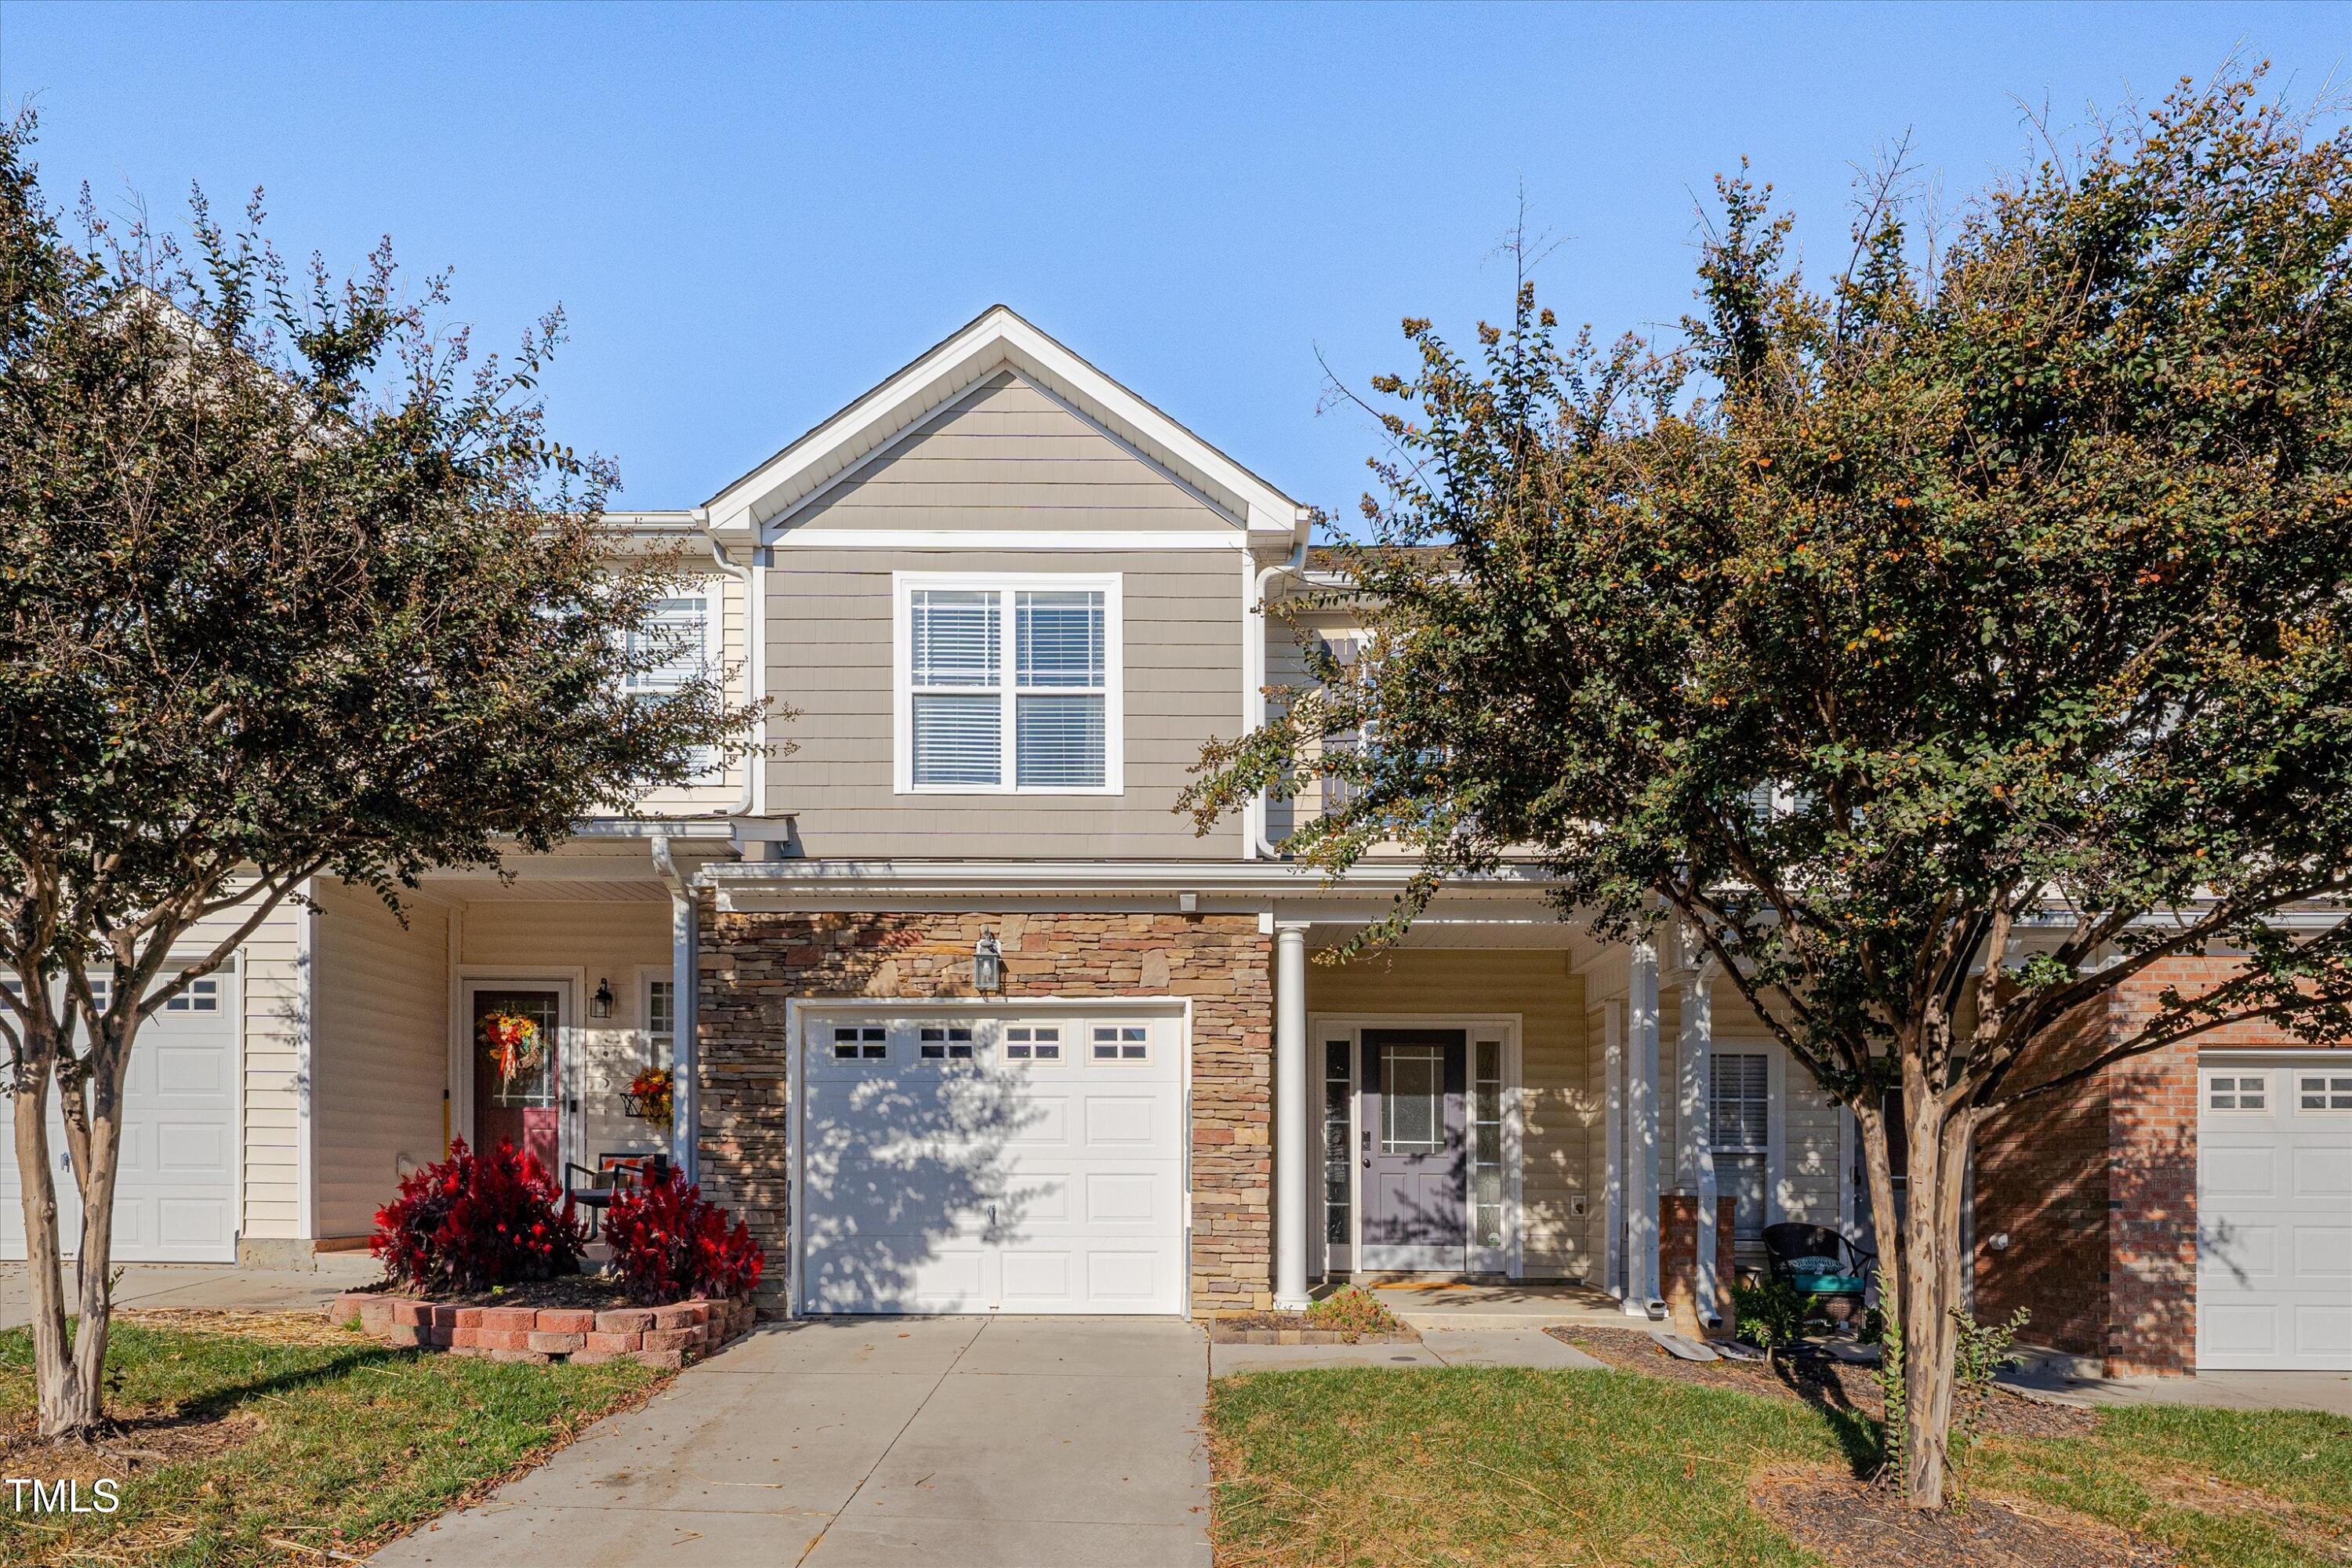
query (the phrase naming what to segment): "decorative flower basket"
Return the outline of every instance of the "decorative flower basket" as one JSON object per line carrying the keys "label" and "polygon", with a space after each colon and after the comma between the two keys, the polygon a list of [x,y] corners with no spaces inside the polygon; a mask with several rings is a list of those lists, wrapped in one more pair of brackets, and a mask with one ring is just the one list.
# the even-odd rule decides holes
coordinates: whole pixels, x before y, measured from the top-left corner
{"label": "decorative flower basket", "polygon": [[534,1020],[518,1014],[499,1013],[484,1016],[478,1027],[483,1054],[498,1071],[502,1086],[510,1086],[521,1073],[536,1070],[545,1060],[546,1044],[544,1034]]}
{"label": "decorative flower basket", "polygon": [[674,1108],[674,1080],[668,1071],[655,1067],[640,1070],[624,1092],[623,1098],[629,1116],[666,1127],[672,1121]]}

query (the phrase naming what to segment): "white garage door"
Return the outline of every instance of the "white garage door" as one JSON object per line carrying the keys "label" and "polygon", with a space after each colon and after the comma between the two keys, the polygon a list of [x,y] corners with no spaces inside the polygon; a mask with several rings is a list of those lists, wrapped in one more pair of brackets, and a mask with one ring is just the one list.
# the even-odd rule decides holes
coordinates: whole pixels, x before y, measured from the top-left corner
{"label": "white garage door", "polygon": [[[126,1089],[112,1253],[117,1261],[233,1262],[236,1258],[238,1017],[233,978],[221,973],[197,982],[149,1019],[134,1042]],[[21,1259],[27,1254],[13,1136],[0,1140],[0,1258]],[[70,1257],[79,1247],[81,1214],[53,1096],[49,1121],[63,1243]]]}
{"label": "white garage door", "polygon": [[1111,1012],[1099,1015],[939,1016],[813,1016],[803,1030],[801,1302],[808,1312],[1179,1313],[1184,1302],[1182,1026],[1181,1016]]}
{"label": "white garage door", "polygon": [[2209,1369],[2352,1370],[2352,1052],[2316,1061],[2309,1052],[2294,1058],[2237,1060],[2208,1056],[2200,1066],[2198,1365]]}

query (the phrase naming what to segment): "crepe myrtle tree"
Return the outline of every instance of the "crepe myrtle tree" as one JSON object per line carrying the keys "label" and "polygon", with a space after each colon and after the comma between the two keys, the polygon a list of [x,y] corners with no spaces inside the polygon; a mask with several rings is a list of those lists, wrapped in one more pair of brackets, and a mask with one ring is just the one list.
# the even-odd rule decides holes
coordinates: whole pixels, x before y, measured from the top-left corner
{"label": "crepe myrtle tree", "polygon": [[[2279,106],[2246,71],[2109,124],[1969,202],[1931,246],[1895,179],[1870,182],[1847,265],[1816,293],[1789,255],[1789,223],[1745,177],[1723,180],[1698,268],[1699,311],[1672,349],[1564,338],[1528,289],[1467,358],[1412,320],[1418,370],[1373,383],[1392,450],[1365,506],[1371,542],[1337,551],[1342,588],[1304,605],[1349,607],[1368,637],[1346,668],[1308,638],[1313,676],[1263,729],[1209,751],[1187,799],[1203,826],[1253,796],[1338,778],[1337,805],[1288,837],[1288,853],[1337,872],[1382,847],[1419,857],[1410,889],[1362,943],[1401,934],[1445,879],[1531,860],[1558,879],[1559,904],[1620,941],[1677,925],[1860,1128],[1888,1297],[1908,1353],[1898,1482],[1916,1507],[1943,1504],[1959,1287],[1963,1174],[1979,1125],[2126,1060],[2252,1019],[2312,1041],[2347,1038],[2352,983],[2344,896],[2352,880],[2352,142]],[[2161,1000],[2071,1046],[2067,1025],[2137,979]],[[2163,986],[2152,965],[2211,952],[2236,957],[2233,977],[2201,992]],[[1907,1185],[1898,1201],[1888,1152],[1895,1119],[1908,1140]]]}
{"label": "crepe myrtle tree", "polygon": [[[232,234],[197,199],[186,244],[139,229],[111,235],[84,198],[78,238],[43,205],[26,116],[0,132],[0,1009],[29,1264],[40,1432],[57,1437],[99,1426],[125,1077],[143,1024],[319,877],[371,887],[394,909],[428,867],[498,867],[504,852],[547,850],[586,814],[625,807],[650,784],[688,777],[712,749],[741,755],[751,710],[730,705],[716,674],[634,696],[627,679],[671,660],[648,613],[689,562],[671,553],[619,553],[598,521],[611,470],[548,437],[534,388],[561,319],[543,321],[513,360],[469,362],[463,335],[436,336],[427,314],[445,301],[439,279],[405,299],[387,246],[352,279],[284,267],[258,233],[258,208]],[[51,1115],[59,1120],[81,1215],[77,1291],[64,1283]]]}

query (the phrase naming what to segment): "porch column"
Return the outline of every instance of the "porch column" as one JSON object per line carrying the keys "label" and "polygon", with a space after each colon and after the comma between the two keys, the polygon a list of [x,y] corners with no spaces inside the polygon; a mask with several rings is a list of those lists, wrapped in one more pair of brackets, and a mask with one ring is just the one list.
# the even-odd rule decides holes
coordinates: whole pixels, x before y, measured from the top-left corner
{"label": "porch column", "polygon": [[698,974],[697,908],[685,874],[677,867],[667,837],[657,837],[649,841],[655,868],[669,889],[672,909],[673,1062],[673,1117],[670,1139],[672,1162],[688,1181],[698,1181]]}
{"label": "porch column", "polygon": [[1627,1142],[1626,1220],[1627,1243],[1625,1312],[1646,1317],[1648,1303],[1659,1296],[1659,1226],[1658,1026],[1659,1022],[1658,953],[1653,942],[1637,941],[1631,951],[1626,1037]]}
{"label": "porch column", "polygon": [[1717,1181],[1711,1149],[1711,960],[1685,972],[1680,1013],[1677,1184],[1683,1190],[1696,1194],[1698,1203],[1696,1287],[1699,1317],[1703,1323],[1716,1316]]}
{"label": "porch column", "polygon": [[1281,922],[1276,929],[1273,1192],[1275,1306],[1278,1310],[1303,1310],[1308,1303],[1307,1264],[1307,1253],[1311,1122],[1307,1074],[1305,926]]}

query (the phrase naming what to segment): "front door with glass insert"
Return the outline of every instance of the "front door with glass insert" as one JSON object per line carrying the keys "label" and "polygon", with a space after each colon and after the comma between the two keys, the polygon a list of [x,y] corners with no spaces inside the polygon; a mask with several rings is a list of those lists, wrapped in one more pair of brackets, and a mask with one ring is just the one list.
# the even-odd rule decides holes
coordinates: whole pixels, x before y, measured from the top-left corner
{"label": "front door with glass insert", "polygon": [[1367,1029],[1362,1034],[1360,1138],[1361,1164],[1360,1267],[1366,1269],[1458,1272],[1468,1267],[1468,1151],[1467,1038],[1462,1030]]}
{"label": "front door with glass insert", "polygon": [[[488,1150],[503,1140],[531,1154],[551,1179],[561,1180],[559,1087],[560,993],[551,989],[487,988],[475,992],[472,1006],[476,1148]],[[521,1066],[510,1078],[504,1075],[483,1039],[483,1020],[499,1014],[520,1016],[539,1026],[540,1046],[536,1062]]]}

